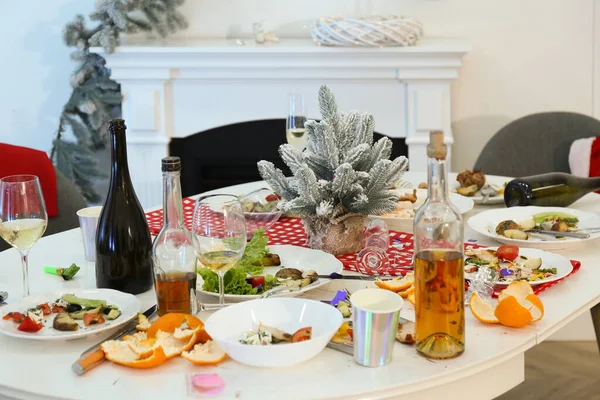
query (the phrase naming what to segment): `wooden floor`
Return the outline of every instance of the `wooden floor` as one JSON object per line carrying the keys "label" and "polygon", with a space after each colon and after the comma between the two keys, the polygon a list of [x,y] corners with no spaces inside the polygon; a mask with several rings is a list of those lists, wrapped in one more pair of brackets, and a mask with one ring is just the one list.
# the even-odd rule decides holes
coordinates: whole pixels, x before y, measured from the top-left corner
{"label": "wooden floor", "polygon": [[525,357],[526,368],[525,373],[525,381],[514,389],[499,397],[495,400],[600,400],[600,357],[597,344],[593,342],[544,342],[526,352]]}

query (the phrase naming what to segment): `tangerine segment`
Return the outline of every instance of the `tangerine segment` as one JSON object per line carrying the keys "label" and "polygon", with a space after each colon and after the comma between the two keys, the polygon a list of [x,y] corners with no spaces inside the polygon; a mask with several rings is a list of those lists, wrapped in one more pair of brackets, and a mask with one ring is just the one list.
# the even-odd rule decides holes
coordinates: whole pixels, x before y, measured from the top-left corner
{"label": "tangerine segment", "polygon": [[166,332],[159,330],[156,337],[156,341],[157,345],[163,348],[167,358],[171,358],[181,354],[183,351],[187,351],[191,349],[197,342],[197,331],[189,338],[183,339],[176,339],[172,333]]}
{"label": "tangerine segment", "polygon": [[181,356],[186,359],[195,364],[200,365],[210,365],[217,364],[224,360],[227,356],[225,352],[213,341],[209,341],[204,344],[196,344],[192,351],[186,351],[182,352]]}
{"label": "tangerine segment", "polygon": [[474,292],[471,297],[469,301],[469,306],[473,315],[480,321],[484,323],[494,324],[498,324],[499,322],[498,318],[494,315],[494,308],[480,297],[477,292]]}
{"label": "tangerine segment", "polygon": [[495,316],[501,324],[510,327],[519,328],[529,324],[533,320],[531,312],[520,303],[514,295],[506,298],[499,302],[494,312]]}
{"label": "tangerine segment", "polygon": [[169,313],[162,316],[152,323],[147,332],[149,338],[157,337],[156,336],[159,331],[170,333],[174,333],[177,328],[184,329],[192,329],[203,328],[204,325],[202,321],[194,316],[189,314],[179,313]]}
{"label": "tangerine segment", "polygon": [[115,363],[129,367],[143,369],[156,367],[168,359],[162,347],[156,347],[149,357],[142,358],[133,352],[129,347],[129,343],[126,341],[117,341],[113,340],[105,342],[101,345],[102,349],[105,353],[105,357],[109,360]]}

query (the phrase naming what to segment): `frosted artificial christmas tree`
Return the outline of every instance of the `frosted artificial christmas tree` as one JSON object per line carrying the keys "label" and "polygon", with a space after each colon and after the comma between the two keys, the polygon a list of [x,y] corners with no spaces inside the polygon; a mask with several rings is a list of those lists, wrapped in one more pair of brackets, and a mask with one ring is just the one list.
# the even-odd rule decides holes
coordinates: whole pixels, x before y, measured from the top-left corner
{"label": "frosted artificial christmas tree", "polygon": [[367,215],[379,215],[394,210],[399,199],[398,194],[391,189],[401,178],[408,165],[408,159],[402,156],[390,161],[392,141],[385,137],[373,144],[374,117],[367,113],[360,115],[355,111],[345,114],[339,114],[333,93],[325,85],[319,89],[319,104],[322,117],[321,122],[309,121],[305,125],[308,138],[306,149],[301,151],[288,144],[281,145],[278,152],[294,176],[287,177],[269,161],[259,161],[258,166],[261,176],[282,198],[278,206],[286,213],[302,217],[311,248],[320,249],[336,255],[358,252],[362,246],[362,232]]}

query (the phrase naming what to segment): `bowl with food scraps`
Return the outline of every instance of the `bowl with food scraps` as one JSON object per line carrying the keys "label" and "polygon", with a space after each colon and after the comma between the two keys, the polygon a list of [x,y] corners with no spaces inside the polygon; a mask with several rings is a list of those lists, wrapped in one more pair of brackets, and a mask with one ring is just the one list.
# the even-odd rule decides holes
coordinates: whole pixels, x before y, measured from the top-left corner
{"label": "bowl with food scraps", "polygon": [[278,209],[278,204],[281,199],[281,197],[270,189],[266,188],[261,188],[240,197],[240,202],[245,216],[248,240],[251,239],[255,231],[261,229],[266,231],[282,216],[282,211]]}
{"label": "bowl with food scraps", "polygon": [[205,330],[232,359],[240,363],[256,367],[284,367],[296,365],[312,358],[322,351],[344,321],[342,315],[334,306],[318,301],[296,298],[267,298],[238,303],[219,310],[209,317],[205,324]]}

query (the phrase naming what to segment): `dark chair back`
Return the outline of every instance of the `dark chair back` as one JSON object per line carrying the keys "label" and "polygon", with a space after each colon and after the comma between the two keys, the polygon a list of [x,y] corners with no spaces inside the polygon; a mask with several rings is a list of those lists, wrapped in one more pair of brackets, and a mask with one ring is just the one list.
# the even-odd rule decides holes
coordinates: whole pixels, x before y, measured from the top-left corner
{"label": "dark chair back", "polygon": [[568,159],[570,147],[574,140],[587,137],[600,136],[600,121],[585,115],[568,112],[547,112],[525,116],[510,123],[497,132],[484,147],[475,164],[475,169],[481,169],[487,174],[519,177],[540,174],[550,172],[570,172]]}

